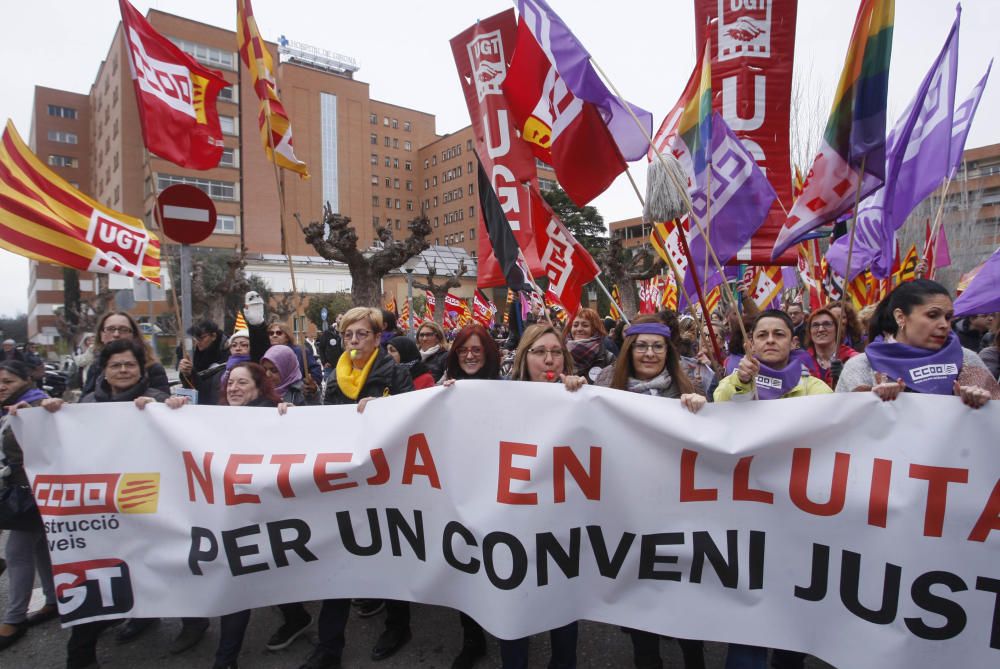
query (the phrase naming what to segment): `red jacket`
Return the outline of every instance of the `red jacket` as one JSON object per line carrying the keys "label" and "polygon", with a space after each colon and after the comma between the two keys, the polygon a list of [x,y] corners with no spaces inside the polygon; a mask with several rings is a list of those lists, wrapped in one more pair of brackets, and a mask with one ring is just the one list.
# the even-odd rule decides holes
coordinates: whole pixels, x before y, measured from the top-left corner
{"label": "red jacket", "polygon": [[[809,356],[803,356],[803,361],[807,366],[811,375],[823,381],[833,389],[834,385],[831,369],[824,369],[819,365],[814,347],[810,346],[806,351]],[[846,344],[841,344],[837,354],[837,359],[843,362],[845,362],[859,353]]]}

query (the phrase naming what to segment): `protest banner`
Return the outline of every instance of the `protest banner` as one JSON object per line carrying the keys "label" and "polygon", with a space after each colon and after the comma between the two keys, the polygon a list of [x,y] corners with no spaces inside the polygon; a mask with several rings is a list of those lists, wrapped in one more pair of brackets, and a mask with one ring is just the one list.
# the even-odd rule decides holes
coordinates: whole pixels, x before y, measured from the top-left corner
{"label": "protest banner", "polygon": [[886,404],[870,393],[808,397],[772,402],[710,404],[695,416],[675,401],[587,386],[573,394],[556,384],[461,381],[454,385],[371,401],[362,415],[353,406],[292,408],[284,417],[272,408],[148,406],[143,412],[127,403],[24,410],[12,420],[45,523],[64,623],[106,618],[208,616],[277,603],[335,597],[379,597],[444,605],[463,610],[500,638],[517,638],[583,618],[676,636],[802,650],[842,668],[869,669],[996,666],[1000,653],[1000,559],[1000,470],[995,453],[1000,405],[972,411],[955,398],[907,394]]}

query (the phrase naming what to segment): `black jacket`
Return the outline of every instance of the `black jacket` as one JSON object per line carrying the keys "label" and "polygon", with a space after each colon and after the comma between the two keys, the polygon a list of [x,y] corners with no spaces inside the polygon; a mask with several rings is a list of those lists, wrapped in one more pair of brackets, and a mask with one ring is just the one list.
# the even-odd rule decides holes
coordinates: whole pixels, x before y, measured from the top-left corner
{"label": "black jacket", "polygon": [[[163,392],[169,394],[170,390],[170,383],[165,368],[158,362],[151,365],[146,368],[146,375],[149,387]],[[103,370],[98,370],[98,364],[96,362],[88,368],[87,376],[82,389],[82,394],[86,395],[94,392],[98,385],[99,380],[103,380]]]}
{"label": "black jacket", "polygon": [[220,332],[214,343],[208,348],[203,351],[196,348],[193,352],[192,361],[193,370],[189,381],[181,374],[182,385],[186,388],[193,388],[198,391],[198,405],[214,405],[218,403],[221,384],[221,374],[225,368],[220,368],[218,373],[201,376],[200,373],[219,363],[225,364],[229,356],[228,350],[224,345],[224,337]]}
{"label": "black jacket", "polygon": [[148,377],[142,377],[136,385],[122,393],[114,393],[102,375],[100,383],[96,387],[95,391],[82,397],[79,403],[128,402],[140,397],[149,397],[161,403],[170,397],[169,393],[151,386],[148,382]]}
{"label": "black jacket", "polygon": [[954,323],[953,328],[962,346],[974,352],[979,353],[983,347],[983,340],[986,333],[969,328],[970,318],[962,318]]}
{"label": "black jacket", "polygon": [[[268,324],[248,325],[250,345],[250,360],[259,364],[263,355],[271,346],[267,332]],[[313,354],[310,345],[305,347],[307,367],[303,365],[302,350],[298,345],[291,344],[287,345],[294,351],[304,378],[308,372],[317,386],[321,386],[323,377],[322,372],[322,367]]]}
{"label": "black jacket", "polygon": [[433,377],[436,383],[442,377],[447,366],[449,352],[442,347],[441,349],[423,361],[424,364]]}
{"label": "black jacket", "polygon": [[335,368],[343,351],[341,336],[332,328],[328,328],[319,337],[316,344],[319,355],[322,363]]}
{"label": "black jacket", "polygon": [[325,404],[356,404],[361,398],[370,397],[381,397],[395,395],[413,390],[413,385],[409,370],[399,365],[383,350],[379,348],[375,362],[356,400],[349,398],[342,392],[334,375],[330,378],[325,395]]}

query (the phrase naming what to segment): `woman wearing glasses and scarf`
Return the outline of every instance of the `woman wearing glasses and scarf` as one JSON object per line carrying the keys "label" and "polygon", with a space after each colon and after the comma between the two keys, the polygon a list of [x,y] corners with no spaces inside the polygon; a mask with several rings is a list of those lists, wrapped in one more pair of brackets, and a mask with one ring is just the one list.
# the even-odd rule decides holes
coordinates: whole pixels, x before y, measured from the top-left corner
{"label": "woman wearing glasses and scarf", "polygon": [[169,393],[170,385],[165,369],[157,360],[150,346],[142,336],[138,325],[130,315],[123,311],[108,312],[99,320],[97,328],[98,339],[94,347],[94,355],[96,363],[88,368],[81,395],[92,393],[97,388],[103,369],[100,364],[101,350],[111,342],[121,340],[137,340],[145,350],[145,373],[149,387]]}
{"label": "woman wearing glasses and scarf", "polygon": [[[551,325],[538,323],[527,327],[521,337],[516,352],[510,380],[550,383],[562,383],[568,391],[574,392],[587,383],[584,377],[575,375],[572,357],[560,335]],[[551,650],[550,669],[574,669],[577,665],[576,655],[578,631],[578,623],[575,621],[550,631]],[[499,641],[502,669],[528,669],[529,637]]]}
{"label": "woman wearing glasses and scarf", "polygon": [[[322,385],[322,367],[313,354],[310,346],[305,346],[305,363],[303,363],[303,349],[294,343],[293,332],[286,324],[279,322],[273,322],[266,326],[249,324],[250,354],[251,360],[259,363],[264,353],[271,347],[284,344],[294,352],[301,371],[307,392],[314,392]],[[263,339],[262,333],[266,333],[267,341]]]}
{"label": "woman wearing glasses and scarf", "polygon": [[808,357],[801,357],[813,376],[823,381],[831,388],[835,388],[844,363],[859,353],[845,343],[836,344],[836,317],[834,312],[826,308],[819,308],[809,316],[805,329],[805,339],[803,343]]}
{"label": "woman wearing glasses and scarf", "polygon": [[608,349],[606,341],[607,333],[596,311],[588,308],[583,308],[578,311],[566,333],[566,341],[567,347],[573,358],[575,373],[592,381],[597,377],[601,370],[614,362],[615,357]]}
{"label": "woman wearing glasses and scarf", "polygon": [[[414,387],[409,371],[396,363],[390,355],[379,346],[383,323],[380,309],[355,307],[343,314],[340,327],[343,338],[344,351],[327,386],[324,403],[328,405],[356,404],[359,413],[363,412],[367,403],[375,399],[412,391]],[[323,601],[318,622],[318,645],[301,669],[320,669],[339,666],[345,642],[345,630],[350,610],[350,599],[328,599]],[[394,654],[408,642],[411,636],[409,602],[386,601],[386,626],[371,652],[372,660],[382,660]]]}
{"label": "woman wearing glasses and scarf", "polygon": [[[671,341],[671,329],[656,316],[648,315],[636,318],[624,331],[623,345],[615,365],[605,368],[597,378],[596,385],[637,393],[680,400],[682,405],[694,414],[706,404],[706,398],[696,392],[690,378],[681,370],[681,357]],[[632,639],[635,666],[642,669],[663,666],[659,648],[659,635],[636,629],[627,629]],[[684,659],[685,669],[701,669],[705,667],[702,641],[678,639]]]}

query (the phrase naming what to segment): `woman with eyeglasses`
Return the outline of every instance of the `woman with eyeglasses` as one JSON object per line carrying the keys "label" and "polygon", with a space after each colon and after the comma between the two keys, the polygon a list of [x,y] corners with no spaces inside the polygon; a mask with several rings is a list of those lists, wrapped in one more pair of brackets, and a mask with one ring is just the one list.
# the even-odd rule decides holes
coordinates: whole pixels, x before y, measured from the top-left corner
{"label": "woman with eyeglasses", "polygon": [[[461,329],[452,343],[447,359],[446,370],[440,383],[445,387],[453,387],[456,381],[469,379],[482,380],[500,380],[500,353],[498,345],[485,328],[478,324],[471,324]],[[451,665],[452,669],[470,669],[482,657],[486,655],[486,637],[483,629],[472,617],[460,612],[460,620],[463,631],[463,642],[460,652]]]}
{"label": "woman with eyeglasses", "polygon": [[[0,650],[9,647],[26,634],[28,628],[58,616],[51,561],[41,517],[37,509],[33,509],[17,526],[9,526],[5,552],[8,578],[7,605],[0,626]],[[23,464],[23,451],[7,421],[7,416],[16,414],[17,409],[38,406],[49,396],[36,387],[31,376],[31,369],[26,363],[16,360],[0,361],[0,403],[3,419],[0,435],[3,456],[0,460],[0,487],[20,488],[26,497],[30,497],[30,483]],[[27,613],[37,572],[46,603],[36,611]]]}
{"label": "woman with eyeglasses", "polygon": [[845,362],[859,353],[845,343],[841,343],[838,348],[836,341],[836,316],[830,309],[821,308],[816,310],[809,316],[805,330],[805,339],[803,345],[809,357],[802,357],[812,376],[824,381],[831,389],[835,388]]}
{"label": "woman with eyeglasses", "polygon": [[[573,359],[558,331],[553,326],[546,323],[537,323],[527,327],[521,336],[516,352],[511,376],[511,380],[551,383],[562,383],[568,391],[575,392],[587,383],[585,378],[574,374]],[[552,669],[575,669],[577,662],[576,656],[578,631],[578,623],[575,621],[550,631],[551,657],[548,666]],[[499,641],[502,669],[528,669],[529,637]]]}
{"label": "woman with eyeglasses", "polygon": [[417,330],[416,338],[422,360],[434,378],[438,381],[443,374],[447,360],[449,347],[443,328],[434,321],[424,321]]}
{"label": "woman with eyeglasses", "polygon": [[[186,398],[171,398],[167,392],[151,386],[148,372],[146,347],[141,339],[131,338],[118,338],[106,343],[101,350],[99,364],[104,371],[94,391],[81,399],[79,403],[133,402],[140,410],[150,402],[163,402],[174,408],[181,406]],[[67,668],[96,666],[96,647],[100,633],[116,621],[100,621],[73,626],[67,646]],[[176,653],[190,648],[202,638],[208,626],[208,620],[204,618],[183,618],[182,628],[170,649]],[[131,618],[121,627],[117,635],[119,643],[133,641],[154,624],[158,619]],[[59,411],[64,403],[60,398],[42,399],[41,406],[51,412]]]}
{"label": "woman with eyeglasses", "polygon": [[[344,351],[336,365],[335,374],[327,385],[324,403],[330,405],[356,404],[358,413],[363,413],[367,404],[375,399],[412,391],[414,387],[408,370],[395,362],[379,345],[383,324],[381,310],[367,307],[354,307],[343,314],[340,323]],[[328,599],[323,601],[319,616],[318,645],[302,667],[317,668],[339,666],[345,642],[345,630],[350,610],[350,599]],[[385,627],[370,654],[372,660],[376,661],[391,657],[411,639],[409,602],[385,601],[387,612]],[[372,607],[366,614],[371,615],[378,610]]]}
{"label": "woman with eyeglasses", "polygon": [[[691,380],[681,367],[681,357],[672,340],[672,329],[662,322],[660,316],[646,315],[635,318],[625,329],[622,348],[615,364],[602,370],[596,381],[596,385],[637,393],[680,400],[682,405],[694,414],[706,404],[706,398],[697,393]],[[659,645],[660,635],[636,629],[628,629],[632,641],[635,667],[662,667]],[[677,639],[683,653],[685,669],[704,669],[703,641]]]}
{"label": "woman with eyeglasses", "polygon": [[165,369],[157,360],[151,348],[142,335],[138,325],[128,313],[121,311],[105,313],[99,321],[97,327],[98,338],[94,348],[94,355],[98,362],[88,368],[82,391],[83,396],[94,392],[98,385],[103,369],[99,363],[102,349],[111,342],[121,340],[135,340],[140,342],[145,352],[145,376],[150,387],[169,394],[169,381]]}
{"label": "woman with eyeglasses", "polygon": [[[296,355],[303,378],[304,384],[307,389],[314,385],[318,389],[322,383],[322,367],[313,354],[310,346],[301,347],[294,343],[293,330],[283,323],[279,322],[273,322],[265,326],[249,325],[250,343],[250,356],[253,361],[259,362],[264,354],[271,346],[284,345],[290,348]],[[266,340],[261,337],[261,333],[266,333]],[[305,363],[303,363],[303,349],[305,353]]]}

